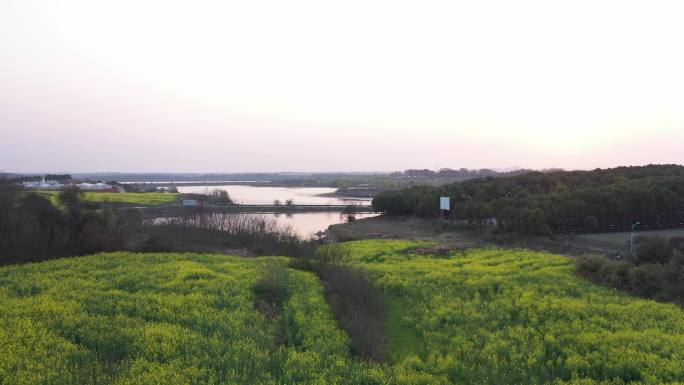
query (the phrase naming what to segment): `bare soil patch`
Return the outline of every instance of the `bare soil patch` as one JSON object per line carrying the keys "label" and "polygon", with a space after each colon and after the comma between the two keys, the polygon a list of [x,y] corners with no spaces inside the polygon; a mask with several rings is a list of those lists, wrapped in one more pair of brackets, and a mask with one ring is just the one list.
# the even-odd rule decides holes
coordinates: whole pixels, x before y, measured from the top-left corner
{"label": "bare soil patch", "polygon": [[369,239],[401,239],[431,241],[436,241],[446,249],[479,247],[485,243],[459,231],[444,231],[444,221],[440,219],[424,219],[412,217],[394,217],[378,216],[380,217],[365,218],[349,223],[330,226],[325,233],[326,238],[335,242]]}

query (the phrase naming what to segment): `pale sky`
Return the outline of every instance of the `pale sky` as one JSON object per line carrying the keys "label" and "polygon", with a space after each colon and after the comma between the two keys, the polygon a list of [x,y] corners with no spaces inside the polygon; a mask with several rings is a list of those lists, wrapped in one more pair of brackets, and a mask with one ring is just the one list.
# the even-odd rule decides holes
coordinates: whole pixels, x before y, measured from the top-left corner
{"label": "pale sky", "polygon": [[412,1],[198,1],[0,0],[0,170],[15,172],[69,171],[74,172],[114,171],[145,172],[332,171],[402,170],[407,168],[466,167],[592,168],[653,163],[684,163],[684,1]]}

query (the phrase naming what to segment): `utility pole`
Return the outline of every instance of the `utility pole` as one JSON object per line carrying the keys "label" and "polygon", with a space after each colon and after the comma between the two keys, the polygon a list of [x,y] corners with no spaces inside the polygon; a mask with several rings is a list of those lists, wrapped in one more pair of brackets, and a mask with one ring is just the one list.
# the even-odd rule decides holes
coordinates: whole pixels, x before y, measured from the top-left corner
{"label": "utility pole", "polygon": [[640,221],[638,221],[633,224],[632,223],[630,234],[630,243],[629,241],[630,247],[630,251],[633,257],[635,256],[634,237],[635,228],[639,225],[640,225]]}

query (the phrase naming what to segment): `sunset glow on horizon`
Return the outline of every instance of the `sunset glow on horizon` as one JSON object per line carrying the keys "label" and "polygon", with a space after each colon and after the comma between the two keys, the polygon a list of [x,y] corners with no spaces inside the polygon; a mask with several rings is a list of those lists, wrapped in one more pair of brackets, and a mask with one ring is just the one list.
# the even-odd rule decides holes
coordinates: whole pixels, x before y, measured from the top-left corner
{"label": "sunset glow on horizon", "polygon": [[684,2],[678,1],[480,1],[408,2],[226,1],[55,1],[7,0],[0,3],[0,170],[11,172],[98,172],[390,171],[411,168],[503,168],[507,167],[584,169],[654,163],[684,163]]}

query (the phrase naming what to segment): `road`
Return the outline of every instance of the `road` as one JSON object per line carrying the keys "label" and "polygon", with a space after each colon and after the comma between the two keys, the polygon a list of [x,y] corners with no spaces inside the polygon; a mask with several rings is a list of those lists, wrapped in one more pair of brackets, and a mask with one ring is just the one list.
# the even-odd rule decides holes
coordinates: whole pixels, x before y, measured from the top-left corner
{"label": "road", "polygon": [[220,206],[216,205],[205,205],[201,207],[184,207],[178,204],[168,206],[134,207],[122,207],[122,209],[139,209],[156,214],[165,215],[184,214],[194,212],[208,212],[241,213],[285,213],[326,212],[370,213],[374,212],[372,206],[368,205],[354,205],[350,206],[344,205],[279,205],[225,205]]}

